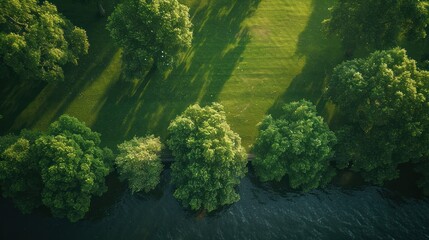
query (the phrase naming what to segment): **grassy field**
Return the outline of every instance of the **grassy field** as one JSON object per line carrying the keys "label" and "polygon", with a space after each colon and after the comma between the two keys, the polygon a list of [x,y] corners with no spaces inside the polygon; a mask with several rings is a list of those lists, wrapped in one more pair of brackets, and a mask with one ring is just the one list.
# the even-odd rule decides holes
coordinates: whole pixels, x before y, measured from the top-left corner
{"label": "grassy field", "polygon": [[[94,3],[85,4],[70,0],[64,1],[54,1],[62,12],[75,24],[86,29],[91,46],[89,55],[82,58],[77,66],[66,66],[66,79],[63,83],[44,85],[36,84],[10,87],[3,91],[0,113],[5,115],[3,130],[17,130],[25,127],[43,129],[64,112],[84,121],[96,131],[101,132],[103,142],[111,147],[126,139],[151,133],[165,137],[169,122],[189,105],[194,103],[207,104],[217,100],[225,106],[228,121],[234,130],[241,135],[245,148],[253,143],[257,132],[256,124],[261,121],[265,114],[277,114],[283,103],[303,98],[309,99],[318,104],[320,112],[329,119],[330,115],[320,98],[326,79],[335,65],[341,62],[342,55],[338,40],[323,38],[320,22],[327,16],[332,0],[272,0],[268,1],[252,0],[182,0],[189,7],[194,29],[193,47],[184,54],[174,70],[162,73],[156,72],[141,79],[124,79],[121,75],[121,52],[113,43],[104,27],[106,19],[97,17],[97,9]],[[107,14],[113,10],[114,2],[105,0]]]}

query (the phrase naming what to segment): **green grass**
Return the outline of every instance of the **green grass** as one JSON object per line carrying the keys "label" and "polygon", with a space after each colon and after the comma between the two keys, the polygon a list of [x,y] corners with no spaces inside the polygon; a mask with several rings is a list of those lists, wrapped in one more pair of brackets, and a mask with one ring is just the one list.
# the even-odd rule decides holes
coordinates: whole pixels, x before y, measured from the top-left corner
{"label": "green grass", "polygon": [[[152,133],[161,136],[164,140],[169,122],[191,104],[198,103],[203,105],[216,101],[221,102],[225,107],[227,118],[234,131],[239,133],[246,148],[253,143],[257,133],[256,124],[261,121],[265,114],[278,114],[282,104],[289,101],[305,98],[319,104],[319,110],[325,113],[325,104],[320,99],[326,78],[342,57],[338,41],[325,39],[320,29],[322,19],[326,17],[332,0],[272,0],[268,1],[252,0],[183,0],[191,9],[191,15],[194,26],[194,38],[192,47],[182,56],[175,69],[164,73],[156,72],[141,79],[122,79],[120,51],[113,43],[104,27],[106,20],[98,17],[95,4],[84,4],[74,1],[58,1],[59,9],[77,25],[86,29],[90,40],[90,54],[81,59],[78,66],[66,66],[66,82],[43,86],[21,101],[20,107],[14,107],[12,131],[23,127],[44,129],[61,114],[68,113],[84,121],[96,131],[101,132],[103,142],[111,147],[136,135],[140,136]],[[114,4],[110,1],[105,1],[107,13],[111,12]],[[7,95],[5,101],[13,103],[15,95]],[[1,105],[0,111],[5,116],[8,112]]]}

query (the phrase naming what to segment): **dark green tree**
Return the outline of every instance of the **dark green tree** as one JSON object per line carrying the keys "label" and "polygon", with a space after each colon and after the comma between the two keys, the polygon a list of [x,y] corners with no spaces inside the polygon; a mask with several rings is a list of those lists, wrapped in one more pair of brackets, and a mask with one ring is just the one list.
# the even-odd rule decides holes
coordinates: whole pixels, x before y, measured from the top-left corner
{"label": "dark green tree", "polygon": [[335,174],[333,167],[331,167],[330,160],[333,154],[332,147],[336,142],[336,138],[333,132],[329,130],[328,125],[324,122],[322,117],[318,116],[315,106],[311,102],[304,100],[296,102],[292,102],[283,106],[281,116],[275,119],[270,115],[265,117],[259,126],[259,134],[253,148],[256,156],[252,163],[257,176],[263,181],[280,181],[284,176],[288,177],[291,188],[299,188],[306,191],[325,185],[330,181]]}
{"label": "dark green tree", "polygon": [[191,22],[189,16],[189,8],[181,4],[176,0],[127,0],[116,6],[115,10],[109,18],[107,28],[110,32],[112,37],[123,50],[122,56],[125,66],[126,73],[133,75],[141,75],[145,73],[152,67],[171,67],[180,52],[184,49],[190,47],[192,39]]}
{"label": "dark green tree", "polygon": [[342,40],[344,45],[348,50],[352,50],[357,46],[373,47],[377,48],[388,47],[397,43],[403,39],[414,40],[420,39],[426,37],[426,28],[429,21],[428,16],[428,2],[420,0],[368,0],[364,1],[348,0],[337,0],[331,10],[331,16],[323,21],[327,34],[336,35]]}
{"label": "dark green tree", "polygon": [[36,0],[2,0],[0,4],[0,64],[7,66],[24,79],[39,79],[50,82],[60,81],[64,79],[62,66],[68,63],[77,64],[79,56],[87,53],[89,46],[86,34],[84,30],[75,26],[58,12],[55,6],[46,1],[42,3]]}
{"label": "dark green tree", "polygon": [[397,165],[413,159],[420,159],[429,154],[429,106],[429,72],[418,69],[415,61],[409,58],[403,49],[396,48],[388,51],[376,51],[367,58],[344,62],[335,68],[327,89],[326,96],[339,107],[345,121],[345,127],[338,131],[339,145],[337,151],[338,167],[349,167],[354,170],[361,172],[367,181],[378,184],[398,177]]}
{"label": "dark green tree", "polygon": [[115,160],[116,166],[118,170],[121,180],[127,180],[129,187],[133,193],[143,190],[148,192],[156,187],[160,181],[160,177],[163,167],[159,156],[160,154],[162,145],[159,137],[157,138],[152,135],[142,138],[135,137],[128,141],[123,142],[122,144],[118,145],[119,153]]}
{"label": "dark green tree", "polygon": [[17,208],[21,210],[24,213],[30,213],[35,208],[41,205],[41,200],[40,193],[42,186],[39,167],[38,163],[38,159],[35,155],[34,142],[39,135],[37,132],[23,131],[19,136],[7,135],[0,138],[0,185],[3,197],[11,198]]}
{"label": "dark green tree", "polygon": [[167,143],[174,156],[176,161],[172,164],[171,169],[172,182],[176,187],[173,195],[186,206],[188,206],[193,210],[203,210],[212,211],[223,205],[231,204],[239,200],[239,195],[235,192],[235,188],[244,176],[247,170],[246,166],[247,162],[245,150],[241,145],[241,140],[239,136],[231,130],[227,122],[223,106],[214,102],[212,105],[202,108],[198,105],[194,105],[189,107],[179,116],[173,120],[168,128],[169,136]]}
{"label": "dark green tree", "polygon": [[100,149],[100,135],[92,131],[76,118],[64,115],[55,122],[50,125],[47,135],[43,136],[36,140],[36,147],[40,159],[39,163],[43,185],[42,196],[42,202],[50,209],[54,216],[62,217],[66,217],[71,221],[76,221],[84,217],[85,213],[89,210],[91,198],[94,195],[99,196],[107,190],[105,183],[105,178],[109,172],[113,159],[113,154],[109,149]]}

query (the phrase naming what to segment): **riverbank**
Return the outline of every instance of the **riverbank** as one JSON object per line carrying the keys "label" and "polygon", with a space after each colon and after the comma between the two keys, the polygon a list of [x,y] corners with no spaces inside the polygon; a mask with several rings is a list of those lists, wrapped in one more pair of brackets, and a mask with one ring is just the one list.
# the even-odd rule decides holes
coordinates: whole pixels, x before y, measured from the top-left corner
{"label": "riverbank", "polygon": [[368,186],[349,188],[342,188],[332,185],[323,190],[316,190],[306,193],[291,191],[284,185],[260,184],[251,172],[242,182],[238,188],[241,198],[239,202],[221,209],[202,218],[197,218],[195,213],[184,209],[172,196],[173,187],[169,183],[169,170],[163,173],[161,185],[152,194],[138,194],[132,195],[126,190],[119,192],[109,205],[101,209],[93,209],[85,220],[73,224],[63,219],[56,219],[41,213],[23,215],[11,206],[10,202],[0,199],[0,236],[4,239],[83,239],[191,239],[299,239],[347,239],[351,238],[364,239],[385,238],[406,239],[426,239],[429,235],[429,200],[405,197],[397,197],[396,193],[385,188]]}

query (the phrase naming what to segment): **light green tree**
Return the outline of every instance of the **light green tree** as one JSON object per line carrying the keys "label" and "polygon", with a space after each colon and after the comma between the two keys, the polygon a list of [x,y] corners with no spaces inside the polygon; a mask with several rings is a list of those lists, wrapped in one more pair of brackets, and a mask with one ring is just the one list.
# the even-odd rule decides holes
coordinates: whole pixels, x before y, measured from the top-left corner
{"label": "light green tree", "polygon": [[378,184],[398,177],[397,165],[413,159],[417,160],[429,155],[429,94],[429,72],[418,69],[415,61],[409,58],[403,49],[396,48],[391,50],[374,52],[367,58],[344,62],[335,68],[329,83],[326,95],[340,109],[345,121],[345,127],[338,131],[339,143],[337,151],[338,167],[349,167],[354,170],[361,172],[367,181]]}
{"label": "light green tree", "polygon": [[334,134],[320,116],[317,116],[317,112],[315,106],[309,101],[302,100],[297,102],[292,102],[283,106],[280,118],[274,118],[270,115],[265,117],[259,126],[259,134],[254,145],[253,150],[256,156],[252,163],[257,176],[263,181],[280,181],[284,176],[288,177],[291,188],[299,188],[306,191],[325,185],[330,181],[335,174],[333,167],[331,167],[330,161],[333,154],[332,147],[336,142],[336,138]]}
{"label": "light green tree", "polygon": [[62,66],[68,63],[76,64],[80,56],[88,52],[89,45],[86,34],[84,30],[75,26],[58,12],[55,6],[46,1],[40,2],[36,0],[2,0],[0,4],[0,63],[7,66],[7,69],[11,69],[22,78],[27,79],[40,79],[45,81],[52,82],[63,80],[64,76]]}
{"label": "light green tree", "polygon": [[163,166],[159,157],[162,145],[159,138],[152,135],[142,138],[135,137],[128,141],[123,142],[122,144],[118,145],[119,153],[115,160],[121,181],[126,180],[128,183],[129,187],[133,193],[143,190],[148,192],[156,187],[160,181],[160,176]]}
{"label": "light green tree", "polygon": [[171,166],[171,171],[172,182],[176,187],[173,195],[186,206],[188,206],[193,210],[203,210],[212,211],[221,206],[234,203],[240,198],[235,189],[247,171],[246,166],[247,162],[245,150],[241,145],[241,140],[239,136],[231,130],[227,122],[223,106],[217,103],[213,103],[212,105],[201,108],[198,104],[189,107],[179,116],[173,120],[168,128],[169,138],[167,143],[176,161]]}
{"label": "light green tree", "polygon": [[189,16],[189,9],[185,5],[181,4],[176,0],[126,0],[117,6],[108,20],[107,28],[110,32],[112,37],[123,50],[122,56],[125,66],[126,73],[133,75],[141,75],[145,73],[152,67],[171,67],[180,52],[184,49],[190,47],[192,39],[191,22]]}

